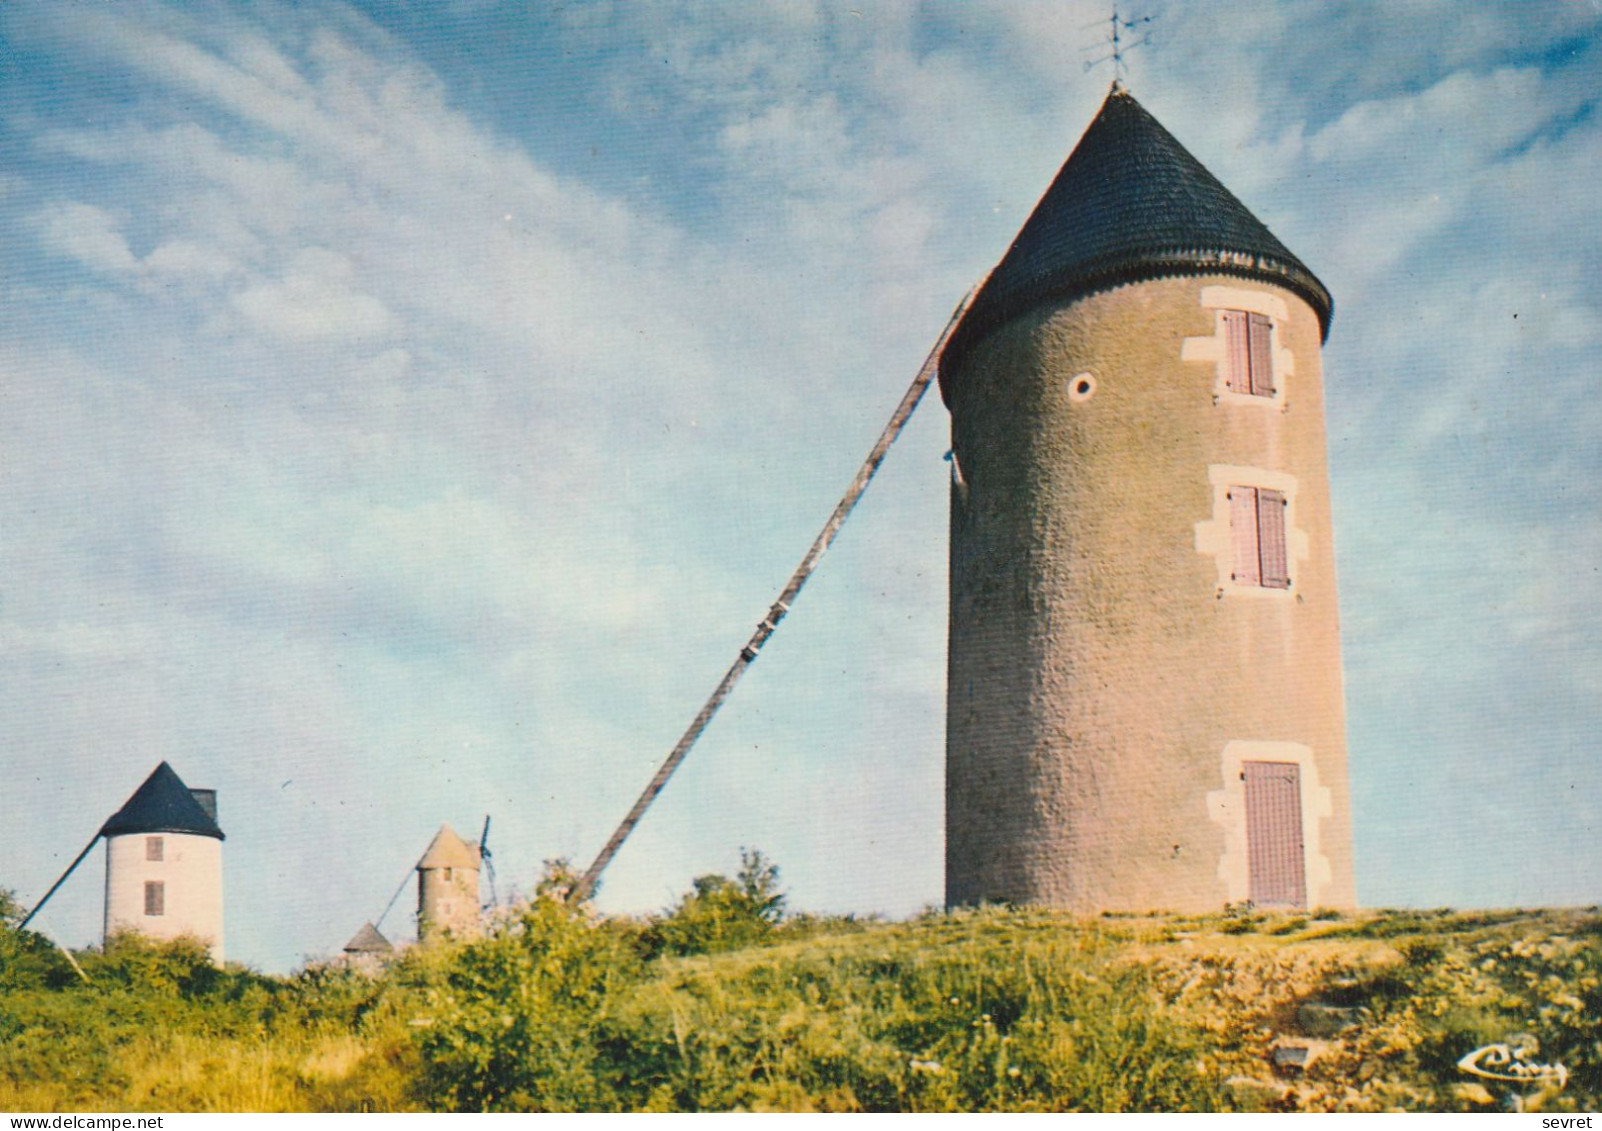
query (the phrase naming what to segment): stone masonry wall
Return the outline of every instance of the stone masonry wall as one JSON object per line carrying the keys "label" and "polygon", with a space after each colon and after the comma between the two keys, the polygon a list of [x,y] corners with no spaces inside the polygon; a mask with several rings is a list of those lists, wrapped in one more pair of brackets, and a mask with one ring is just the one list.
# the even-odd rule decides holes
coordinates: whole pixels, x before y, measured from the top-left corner
{"label": "stone masonry wall", "polygon": [[476,868],[451,867],[419,869],[419,939],[426,941],[446,933],[459,938],[476,937],[480,932],[480,873]]}
{"label": "stone masonry wall", "polygon": [[[952,497],[947,756],[947,903],[1010,901],[1082,910],[1209,910],[1245,896],[1240,750],[1303,749],[1310,905],[1354,906],[1339,634],[1324,435],[1319,325],[1311,309],[1289,291],[1219,275],[1132,284],[1036,312],[990,335],[946,378],[960,479]],[[1216,509],[1235,467],[1261,469],[1294,482],[1291,590],[1245,593],[1221,580]],[[1219,395],[1217,355],[1185,340],[1216,336],[1216,311],[1202,304],[1209,287],[1251,292],[1284,313],[1274,332],[1284,384],[1274,400]]]}

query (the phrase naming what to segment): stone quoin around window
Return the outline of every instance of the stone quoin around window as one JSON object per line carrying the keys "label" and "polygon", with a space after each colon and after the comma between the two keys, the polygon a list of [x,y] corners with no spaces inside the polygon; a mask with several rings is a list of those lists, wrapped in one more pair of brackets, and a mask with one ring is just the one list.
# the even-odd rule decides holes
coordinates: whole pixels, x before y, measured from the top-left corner
{"label": "stone quoin around window", "polygon": [[1285,406],[1285,385],[1294,372],[1294,357],[1281,338],[1288,319],[1287,303],[1279,296],[1268,292],[1235,287],[1211,286],[1202,288],[1201,305],[1214,313],[1214,333],[1204,337],[1186,337],[1181,344],[1181,359],[1188,362],[1209,363],[1215,367],[1215,378],[1212,391],[1215,404],[1232,403]]}
{"label": "stone quoin around window", "polygon": [[1228,488],[1233,565],[1231,580],[1237,585],[1258,585],[1265,588],[1288,589],[1290,584],[1285,539],[1285,512],[1287,504],[1282,493],[1268,489],[1236,484]]}
{"label": "stone quoin around window", "polygon": [[1275,393],[1271,346],[1272,321],[1260,313],[1238,310],[1223,310],[1219,315],[1225,337],[1225,382],[1227,390],[1237,394],[1271,398]]}
{"label": "stone quoin around window", "polygon": [[1282,598],[1296,591],[1298,570],[1309,557],[1308,533],[1296,525],[1297,480],[1290,475],[1265,469],[1230,465],[1209,465],[1208,472],[1214,505],[1211,518],[1195,523],[1195,550],[1214,559],[1217,572],[1216,597],[1255,596]]}

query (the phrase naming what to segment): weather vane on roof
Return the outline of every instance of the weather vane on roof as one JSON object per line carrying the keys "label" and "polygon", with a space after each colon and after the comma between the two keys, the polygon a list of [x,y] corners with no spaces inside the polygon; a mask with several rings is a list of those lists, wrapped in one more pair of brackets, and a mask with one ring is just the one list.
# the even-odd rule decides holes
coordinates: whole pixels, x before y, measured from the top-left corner
{"label": "weather vane on roof", "polygon": [[[1151,42],[1150,32],[1142,33],[1136,38],[1131,35],[1137,29],[1153,22],[1154,17],[1150,16],[1128,19],[1121,17],[1114,3],[1109,20],[1104,23],[1108,30],[1105,42],[1085,50],[1096,50],[1105,48],[1106,53],[1084,63],[1086,73],[1109,61],[1113,62],[1114,74],[1112,86],[1115,90],[1124,88],[1124,80],[1127,75],[1126,53]],[[1086,30],[1104,25],[1102,21],[1084,26]]]}

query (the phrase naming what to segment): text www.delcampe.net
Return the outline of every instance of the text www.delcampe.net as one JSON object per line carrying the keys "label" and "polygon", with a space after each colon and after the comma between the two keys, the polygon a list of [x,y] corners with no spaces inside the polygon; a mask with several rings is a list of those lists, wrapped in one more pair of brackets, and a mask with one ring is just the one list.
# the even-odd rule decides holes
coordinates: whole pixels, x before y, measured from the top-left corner
{"label": "text www.delcampe.net", "polygon": [[41,1131],[153,1131],[162,1131],[164,1116],[95,1116],[55,1115],[51,1116],[18,1116],[8,1117],[9,1127],[13,1129],[37,1129]]}

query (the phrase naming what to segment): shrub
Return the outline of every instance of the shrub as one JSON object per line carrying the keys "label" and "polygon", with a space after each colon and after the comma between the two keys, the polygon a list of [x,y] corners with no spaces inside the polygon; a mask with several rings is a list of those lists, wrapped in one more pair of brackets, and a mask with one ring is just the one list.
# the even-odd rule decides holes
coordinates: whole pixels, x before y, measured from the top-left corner
{"label": "shrub", "polygon": [[615,990],[638,976],[638,957],[626,934],[559,898],[539,898],[483,940],[439,951],[427,976],[426,1013],[414,1019],[423,1066],[423,1090],[433,1106],[462,1111],[586,1111],[610,1107],[611,1086],[595,1038]]}
{"label": "shrub", "polygon": [[39,988],[59,988],[76,977],[64,955],[49,939],[32,931],[25,931],[16,929],[25,913],[10,890],[0,888],[0,992]]}
{"label": "shrub", "polygon": [[778,868],[759,851],[741,848],[741,869],[733,881],[718,873],[696,877],[692,889],[648,932],[648,942],[656,951],[680,955],[718,953],[740,949],[764,940],[783,917],[785,898],[778,885]]}
{"label": "shrub", "polygon": [[102,952],[90,952],[84,955],[83,965],[93,981],[102,986],[140,987],[158,994],[192,998],[205,996],[217,987],[224,973],[213,964],[207,946],[197,939],[186,937],[165,941],[154,940],[136,932],[124,931],[109,936]]}

